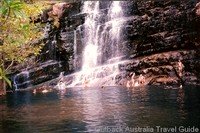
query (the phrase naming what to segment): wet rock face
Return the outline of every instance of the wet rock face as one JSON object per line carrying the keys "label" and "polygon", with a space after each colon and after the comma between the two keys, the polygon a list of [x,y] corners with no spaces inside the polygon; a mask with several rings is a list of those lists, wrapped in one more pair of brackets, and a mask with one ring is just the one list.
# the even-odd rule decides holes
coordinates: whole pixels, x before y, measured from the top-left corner
{"label": "wet rock face", "polygon": [[[141,57],[135,58],[119,66],[120,71],[123,72],[121,75],[117,75],[120,83],[120,79],[127,78],[128,78],[131,72],[135,72],[136,76],[140,75],[140,74],[144,75],[146,80],[146,84],[154,84],[159,85],[163,84],[167,85],[178,84],[188,84],[199,83],[198,79],[199,77],[199,72],[196,71],[199,69],[193,68],[198,66],[199,65],[199,61],[194,59],[196,59],[196,51],[194,50],[189,50],[191,51],[185,50],[181,50],[177,51],[171,51],[159,53]],[[181,71],[180,69],[179,62],[183,64],[183,68]]]}
{"label": "wet rock face", "polygon": [[50,11],[46,12],[43,13],[42,16],[47,15],[46,20],[41,20],[41,22],[46,22],[46,26],[44,30],[44,37],[45,35],[44,41],[45,45],[39,57],[38,57],[40,61],[44,62],[50,59],[50,60],[54,60],[61,61],[65,62],[66,71],[71,72],[73,71],[72,64],[70,60],[72,61],[74,49],[73,51],[74,39],[74,30],[77,26],[81,25],[84,21],[84,15],[76,15],[80,13],[80,9],[81,3],[79,2],[69,3],[63,2],[65,3],[54,4]]}
{"label": "wet rock face", "polygon": [[[150,84],[175,84],[183,82],[186,83],[200,83],[199,80],[200,75],[199,72],[198,67],[200,63],[199,59],[200,55],[200,28],[198,28],[200,23],[200,4],[195,0],[151,0],[147,1],[132,1],[127,5],[125,4],[123,8],[125,13],[125,17],[126,21],[123,27],[123,33],[124,42],[122,43],[126,50],[126,57],[132,61],[138,60],[138,65],[130,65],[132,63],[124,64],[121,71],[124,71],[125,73],[134,72],[138,75],[143,74],[148,80]],[[79,14],[81,6],[79,2],[79,6],[73,6],[73,13],[69,10],[67,10],[60,19],[60,26],[56,35],[59,43],[57,45],[58,49],[64,53],[64,59],[67,63],[68,66],[72,71],[80,69],[81,65],[83,45],[82,41],[84,38],[83,34],[84,29],[80,26],[84,23],[85,14]],[[184,64],[184,70],[182,78],[177,75],[178,69],[178,63],[179,59]],[[102,2],[99,3],[103,14],[107,8],[111,2]],[[78,58],[73,57],[74,52],[79,53]],[[74,50],[74,44],[77,43],[77,51]],[[78,32],[74,31],[78,28]],[[72,64],[76,61],[76,65]]]}
{"label": "wet rock face", "polygon": [[59,3],[54,5],[53,4],[52,11],[48,13],[51,13],[56,16],[58,16],[59,19],[63,14],[65,9],[68,8],[72,7],[73,6],[64,2],[63,3]]}
{"label": "wet rock face", "polygon": [[[200,62],[200,48],[199,35],[200,31],[198,27],[200,21],[199,14],[199,4],[194,0],[182,0],[184,1],[176,0],[152,0],[150,1],[141,1],[137,3],[138,5],[139,14],[134,16],[133,16],[132,20],[129,20],[126,27],[124,27],[128,38],[130,47],[129,51],[129,55],[132,55],[133,59],[137,59],[140,62],[138,66],[133,67],[133,65],[130,70],[130,65],[127,65],[128,70],[124,71],[134,71],[139,74],[143,74],[149,80],[149,84],[168,84],[184,82],[185,83],[199,83],[199,71],[197,68]],[[177,64],[179,60],[183,63],[184,69],[183,76],[179,77],[177,76],[178,68]],[[166,60],[167,57],[171,57],[169,58]]]}
{"label": "wet rock face", "polygon": [[199,17],[200,15],[200,2],[198,4],[197,2],[195,9],[196,7],[196,13]]}
{"label": "wet rock face", "polygon": [[[200,29],[198,25],[200,24],[200,3],[197,3],[197,0],[139,0],[137,1],[132,1],[128,4],[124,4],[123,7],[125,14],[124,18],[126,22],[124,24],[123,29],[123,36],[124,42],[122,42],[124,48],[126,52],[126,59],[130,59],[130,62],[122,64],[119,67],[122,73],[117,78],[119,83],[123,78],[127,78],[131,72],[136,72],[136,77],[142,74],[146,79],[146,83],[159,85],[162,84],[175,84],[186,83],[199,84],[200,74]],[[41,22],[46,23],[45,36],[44,42],[46,44],[40,56],[38,57],[41,62],[45,62],[49,60],[54,60],[63,62],[63,67],[59,69],[59,65],[53,65],[56,69],[56,74],[52,74],[52,76],[45,77],[45,70],[52,70],[47,67],[40,71],[31,73],[32,77],[44,77],[39,80],[34,80],[31,84],[37,84],[56,77],[60,71],[59,70],[70,72],[76,71],[81,68],[82,60],[82,53],[84,45],[83,43],[84,37],[83,35],[84,29],[82,25],[85,20],[85,14],[80,14],[82,3],[80,2],[76,2],[69,4],[63,3],[58,5],[54,5],[54,7],[44,12],[40,19]],[[108,1],[101,1],[100,4],[101,13],[104,14],[111,3]],[[180,61],[185,66],[181,76],[179,74],[178,62]],[[59,25],[55,26],[54,20],[59,21]],[[78,57],[73,57],[75,52]],[[106,18],[101,20],[106,22]]]}
{"label": "wet rock face", "polygon": [[24,69],[19,69],[12,74],[10,74],[10,78],[12,81],[14,89],[22,89],[39,84],[58,77],[60,73],[64,71],[67,73],[73,72],[73,52],[74,34],[73,29],[82,24],[83,22],[83,16],[77,15],[76,14],[80,13],[80,2],[68,3],[63,2],[58,4],[53,5],[52,7],[46,10],[39,17],[34,20],[30,22],[39,23],[37,22],[46,23],[44,30],[44,38],[42,39],[45,45],[42,50],[40,54],[35,60],[37,61],[36,65],[32,66],[28,66],[28,68]]}
{"label": "wet rock face", "polygon": [[126,30],[130,40],[134,43],[131,45],[138,45],[133,47],[135,49],[130,52],[132,52],[135,50],[135,53],[140,55],[145,54],[149,54],[165,51],[174,50],[182,48],[194,48],[198,46],[194,43],[195,39],[198,35],[196,19],[197,17],[194,11],[195,4],[191,2],[180,2],[178,5],[177,1],[169,2],[164,2],[160,1],[158,2],[152,1],[151,3],[145,2],[138,3],[138,8],[140,12],[140,15],[134,17],[133,20],[128,22],[128,25]]}
{"label": "wet rock face", "polygon": [[11,76],[11,81],[12,79],[14,89],[22,89],[36,85],[52,79],[57,78],[60,74],[60,72],[65,71],[65,68],[62,62],[52,61],[54,60],[50,60],[45,62],[44,62],[37,65],[33,67],[26,68],[25,70],[22,70],[14,75]]}

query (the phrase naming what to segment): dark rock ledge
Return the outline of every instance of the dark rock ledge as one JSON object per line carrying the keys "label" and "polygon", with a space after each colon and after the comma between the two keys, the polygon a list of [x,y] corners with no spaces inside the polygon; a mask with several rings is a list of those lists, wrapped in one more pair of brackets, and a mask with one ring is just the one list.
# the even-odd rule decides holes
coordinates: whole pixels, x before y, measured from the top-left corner
{"label": "dark rock ledge", "polygon": [[[163,84],[200,84],[200,25],[200,5],[197,0],[150,0],[148,1],[143,0],[139,1],[133,1],[128,5],[123,5],[130,9],[125,16],[127,20],[123,28],[124,36],[125,40],[123,44],[126,49],[126,59],[130,61],[119,66],[123,74],[118,76],[118,81],[121,82],[122,77],[126,77],[131,72],[135,72],[136,76],[143,74],[146,78],[148,84],[154,84],[158,85]],[[74,51],[74,31],[84,23],[84,14],[80,14],[81,2],[74,2],[76,3],[67,4],[63,8],[62,13],[54,14],[53,18],[49,13],[53,10],[44,11],[44,13],[36,22],[41,22],[46,23],[46,32],[44,41],[46,44],[39,59],[44,62],[49,59],[64,62],[62,69],[68,73],[76,71],[80,69],[81,59],[81,52],[83,47],[82,40],[82,33],[84,29],[80,28],[80,32],[76,35],[79,58],[75,59],[73,55]],[[179,60],[184,66],[183,74],[181,77],[177,75]],[[50,48],[55,41],[56,40],[55,50],[53,55],[48,53]],[[73,65],[74,60],[77,62],[78,66]],[[58,21],[60,25],[55,25]],[[101,5],[103,5],[102,1]]]}

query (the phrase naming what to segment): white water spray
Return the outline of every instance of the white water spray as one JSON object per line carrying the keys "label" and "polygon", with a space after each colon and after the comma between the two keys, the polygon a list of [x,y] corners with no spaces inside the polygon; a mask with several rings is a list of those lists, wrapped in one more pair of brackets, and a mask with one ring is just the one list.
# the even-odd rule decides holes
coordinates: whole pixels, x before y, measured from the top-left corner
{"label": "white water spray", "polygon": [[111,7],[109,11],[110,23],[112,28],[111,29],[109,33],[109,35],[111,39],[110,46],[111,44],[111,50],[113,51],[111,56],[112,58],[115,57],[121,56],[122,54],[119,47],[120,47],[121,36],[120,37],[121,33],[121,29],[123,25],[123,18],[122,18],[124,15],[123,10],[121,6],[121,1],[113,1],[111,5]]}
{"label": "white water spray", "polygon": [[87,13],[87,14],[84,26],[85,31],[84,34],[85,38],[84,42],[85,48],[83,54],[83,59],[82,70],[87,73],[90,69],[97,66],[98,47],[98,43],[97,45],[96,40],[98,40],[98,38],[96,38],[97,34],[98,34],[96,29],[97,27],[97,23],[96,25],[98,19],[99,13],[99,1],[86,1],[85,3],[84,1],[83,12],[83,13]]}
{"label": "white water spray", "polygon": [[[101,66],[100,65],[110,62],[108,61],[113,58],[117,58],[118,59],[118,57],[123,55],[123,54],[120,50],[120,46],[122,41],[121,34],[121,28],[123,24],[123,18],[122,18],[124,14],[121,4],[123,3],[120,1],[113,1],[110,6],[105,17],[107,21],[103,22],[102,21],[102,13],[100,7],[100,1],[85,1],[83,6],[82,13],[86,14],[85,22],[83,26],[84,31],[83,36],[84,36],[83,45],[84,47],[82,57],[82,64],[81,71],[77,73],[74,80],[73,85],[81,84],[90,82],[89,83],[91,84],[96,82],[93,82],[101,78],[102,82],[104,77],[110,78],[110,79],[114,80],[116,75],[118,72],[118,63],[113,64],[109,64]],[[120,61],[120,57],[117,61],[116,62]],[[75,40],[75,45],[77,45],[76,42]],[[76,35],[75,38],[76,40]]]}
{"label": "white water spray", "polygon": [[30,74],[29,76],[29,71],[25,70],[27,71],[24,71],[14,76],[13,81],[14,82],[13,85],[16,90],[20,88],[22,86],[27,86],[31,85],[29,80]]}

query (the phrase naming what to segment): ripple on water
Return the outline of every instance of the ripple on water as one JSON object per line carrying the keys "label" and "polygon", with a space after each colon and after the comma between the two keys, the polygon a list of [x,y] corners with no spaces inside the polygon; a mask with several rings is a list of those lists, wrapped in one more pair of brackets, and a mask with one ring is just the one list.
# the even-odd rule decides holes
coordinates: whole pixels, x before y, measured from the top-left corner
{"label": "ripple on water", "polygon": [[200,88],[193,86],[186,86],[182,89],[164,89],[161,87],[151,86],[147,87],[128,89],[121,87],[105,87],[104,89],[98,88],[68,88],[61,96],[61,92],[56,90],[43,94],[33,94],[28,91],[22,92],[9,93],[6,100],[0,103],[1,110],[0,111],[1,118],[0,119],[0,132],[5,133],[14,131],[19,133],[24,132],[94,132],[98,129],[107,126],[121,126],[125,127],[128,126],[132,127],[137,126],[154,126],[158,125],[165,126],[184,125],[188,126],[190,125],[199,126],[200,120],[199,112],[200,114]]}

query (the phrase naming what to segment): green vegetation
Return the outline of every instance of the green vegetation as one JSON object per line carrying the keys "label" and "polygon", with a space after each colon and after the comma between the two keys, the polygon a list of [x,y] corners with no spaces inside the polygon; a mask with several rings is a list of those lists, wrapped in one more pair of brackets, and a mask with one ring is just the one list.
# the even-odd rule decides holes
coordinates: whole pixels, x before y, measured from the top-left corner
{"label": "green vegetation", "polygon": [[[30,23],[30,17],[32,17],[36,16],[40,14],[44,8],[48,8],[49,4],[47,2],[43,1],[36,1],[30,0],[26,1],[20,0],[1,0],[0,3],[0,80],[4,80],[3,81],[8,83],[8,85],[12,85],[6,76],[6,74],[10,72],[10,68],[14,65],[26,61],[27,57],[31,56],[32,55],[37,55],[42,47],[42,45],[38,45],[36,46],[31,43],[35,40],[39,39],[40,36],[41,38],[42,32],[42,26],[40,23],[36,24]],[[0,90],[3,85],[0,84]]]}

